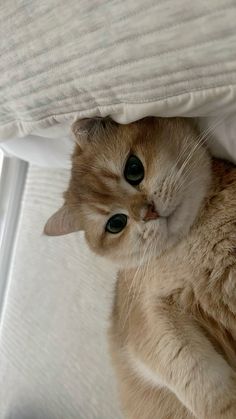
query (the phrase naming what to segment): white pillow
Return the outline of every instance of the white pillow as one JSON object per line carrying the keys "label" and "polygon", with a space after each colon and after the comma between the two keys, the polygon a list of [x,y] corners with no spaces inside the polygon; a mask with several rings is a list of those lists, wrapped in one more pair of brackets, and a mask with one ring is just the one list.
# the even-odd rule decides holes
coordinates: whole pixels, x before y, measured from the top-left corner
{"label": "white pillow", "polygon": [[236,0],[210,0],[205,1],[173,0],[115,0],[109,1],[85,0],[52,0],[45,2],[18,0],[9,0],[1,3],[0,18],[0,92],[0,139],[14,138],[31,134],[36,130],[84,117],[109,115],[118,122],[125,123],[150,115],[159,116],[174,116],[178,115],[197,116],[217,116],[236,111]]}

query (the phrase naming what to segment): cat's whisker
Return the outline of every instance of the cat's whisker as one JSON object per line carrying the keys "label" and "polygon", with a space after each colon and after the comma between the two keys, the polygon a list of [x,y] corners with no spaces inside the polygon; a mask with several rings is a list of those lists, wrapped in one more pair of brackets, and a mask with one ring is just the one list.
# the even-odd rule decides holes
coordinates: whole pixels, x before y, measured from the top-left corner
{"label": "cat's whisker", "polygon": [[[189,134],[185,140],[185,144],[184,147],[181,147],[181,152],[179,153],[177,158],[174,163],[170,172],[170,177],[176,173],[175,170],[181,160],[183,156],[187,153],[188,149],[191,151],[192,147],[192,143],[190,142],[189,141],[190,137]],[[208,127],[204,130],[202,130],[196,138],[196,143],[197,141],[198,143],[202,136],[205,136],[209,134],[210,131],[211,133],[212,128],[213,126],[213,128],[224,121],[224,117],[220,119],[222,120],[215,122],[217,123],[213,125],[213,124]]]}
{"label": "cat's whisker", "polygon": [[[204,145],[206,141],[210,142],[215,140],[214,139],[213,135],[217,127],[225,120],[225,116],[219,120],[216,121],[216,123],[211,125],[205,130],[200,133],[197,138],[197,142],[194,147],[192,147],[191,151],[183,163],[182,167],[178,171],[172,184],[170,178],[170,188],[173,188],[177,194],[181,190],[183,186],[188,180],[189,176],[197,165],[202,156],[200,148]],[[190,164],[186,172],[184,169],[187,165]],[[193,159],[193,158],[198,151],[198,156]],[[178,184],[180,177],[182,182]],[[211,135],[210,137],[207,135]],[[177,189],[176,187],[177,184]]]}
{"label": "cat's whisker", "polygon": [[[143,265],[144,272],[143,273],[142,277],[139,282],[139,285],[138,290],[136,294],[134,292],[133,300],[131,301],[130,308],[128,315],[129,316],[132,309],[135,303],[137,303],[140,297],[141,290],[143,285],[144,285],[144,282],[143,282],[150,265],[151,261],[153,258],[153,254],[148,244],[147,244],[145,253],[148,253],[148,257],[146,262]],[[151,243],[152,245],[152,242]]]}
{"label": "cat's whisker", "polygon": [[[124,321],[123,328],[124,328],[129,317],[131,311],[133,307],[133,303],[135,294],[136,282],[136,278],[137,278],[140,271],[143,267],[143,263],[145,259],[147,251],[148,251],[148,246],[146,246],[139,264],[132,279],[126,299],[125,305],[129,304],[130,305],[130,309],[129,309],[126,317]],[[129,302],[130,296],[131,294],[131,302]],[[133,294],[130,293],[134,290]],[[141,251],[141,245],[140,247],[140,253]]]}
{"label": "cat's whisker", "polygon": [[[181,182],[180,182],[175,185],[175,190],[174,188],[175,193],[178,193],[179,191],[183,192],[183,186],[186,185],[186,187],[189,186],[189,179],[191,176],[194,168],[198,167],[199,161],[201,161],[204,154],[204,152],[203,150],[201,154],[201,150],[199,150],[198,156],[192,161],[188,168],[184,173],[181,179]],[[199,175],[197,179],[201,179],[199,177]],[[185,184],[188,183],[188,185]]]}
{"label": "cat's whisker", "polygon": [[[191,158],[192,153],[196,150],[197,152],[198,147],[203,143],[201,142],[205,143],[205,139],[208,140],[209,140],[209,139],[208,135],[214,133],[216,129],[225,119],[225,117],[222,117],[222,118],[218,120],[213,124],[209,126],[204,130],[200,132],[198,136],[196,138],[194,148],[192,145],[192,142],[189,142],[187,138],[187,147],[184,147],[184,151],[183,151],[180,153],[181,157],[184,155],[189,148],[190,152],[192,152],[187,155],[187,159]],[[184,165],[186,162],[186,158],[183,163]],[[212,136],[210,140],[212,140],[213,138]],[[177,159],[178,161],[180,160],[178,159]]]}
{"label": "cat's whisker", "polygon": [[[198,155],[193,159],[192,160],[188,168],[184,173],[181,180],[181,183],[179,183],[176,190],[174,191],[178,192],[186,181],[188,181],[189,177],[192,173],[193,169],[198,168],[199,162],[201,161],[204,154],[204,150],[198,150]],[[209,140],[207,137],[206,140]],[[210,138],[213,139],[213,137]],[[201,168],[202,170],[202,167]]]}
{"label": "cat's whisker", "polygon": [[[183,189],[187,190],[187,185],[184,189],[183,187],[188,181],[189,178],[192,173],[194,168],[196,168],[199,162],[202,158],[204,154],[203,150],[201,154],[201,148],[207,141],[211,141],[215,138],[212,135],[220,124],[224,121],[225,118],[222,118],[210,126],[205,130],[199,134],[197,138],[197,142],[196,142],[193,147],[191,142],[191,148],[190,152],[187,156],[177,173],[175,173],[175,177],[173,180],[173,169],[170,173],[167,178],[167,185],[165,185],[165,189],[168,193],[163,204],[164,212],[168,207],[170,200],[171,202],[170,196],[172,193],[176,194],[181,191],[183,194]],[[208,134],[211,133],[211,136],[209,140]],[[185,172],[184,170],[187,166],[187,170]],[[193,158],[196,153],[197,157]],[[181,182],[178,181],[181,180]]]}
{"label": "cat's whisker", "polygon": [[[178,178],[182,175],[185,168],[194,155],[209,139],[208,135],[211,133],[211,135],[215,132],[218,127],[225,119],[225,117],[224,117],[219,120],[217,120],[215,124],[213,124],[207,128],[207,129],[200,133],[198,137],[196,139],[196,143],[192,148],[177,173],[176,180],[178,182]],[[210,140],[213,140],[214,136],[213,138],[212,135]]]}

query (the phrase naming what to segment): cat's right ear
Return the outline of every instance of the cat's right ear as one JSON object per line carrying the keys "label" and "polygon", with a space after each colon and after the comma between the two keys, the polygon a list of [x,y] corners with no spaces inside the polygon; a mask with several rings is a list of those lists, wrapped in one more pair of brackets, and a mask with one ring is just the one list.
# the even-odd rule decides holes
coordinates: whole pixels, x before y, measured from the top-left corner
{"label": "cat's right ear", "polygon": [[55,213],[50,217],[46,224],[44,228],[44,234],[51,236],[55,236],[64,235],[81,230],[82,228],[79,215],[77,210],[71,208],[65,204]]}

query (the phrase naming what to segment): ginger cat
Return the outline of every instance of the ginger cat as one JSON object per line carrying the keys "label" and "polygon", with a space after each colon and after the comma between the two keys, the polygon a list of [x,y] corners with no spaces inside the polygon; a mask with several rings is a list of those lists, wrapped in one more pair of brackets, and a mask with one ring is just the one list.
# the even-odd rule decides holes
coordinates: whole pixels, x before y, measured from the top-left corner
{"label": "ginger cat", "polygon": [[120,267],[109,336],[112,356],[118,379],[120,395],[125,417],[131,419],[236,419],[236,168],[231,164],[211,158],[204,144],[205,138],[199,134],[191,120],[182,118],[146,118],[132,124],[120,125],[108,120],[99,119],[78,121],[72,126],[77,143],[72,160],[72,175],[63,207],[48,220],[45,229],[46,234],[55,235],[84,230],[90,248],[95,252],[114,261]]}

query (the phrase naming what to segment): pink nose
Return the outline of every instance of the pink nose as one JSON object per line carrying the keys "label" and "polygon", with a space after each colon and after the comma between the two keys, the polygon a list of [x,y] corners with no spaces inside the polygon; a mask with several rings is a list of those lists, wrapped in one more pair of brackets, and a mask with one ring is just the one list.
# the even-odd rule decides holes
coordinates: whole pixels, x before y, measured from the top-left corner
{"label": "pink nose", "polygon": [[157,219],[159,216],[159,215],[155,208],[155,206],[153,203],[148,205],[147,211],[143,219],[144,221],[148,221]]}

